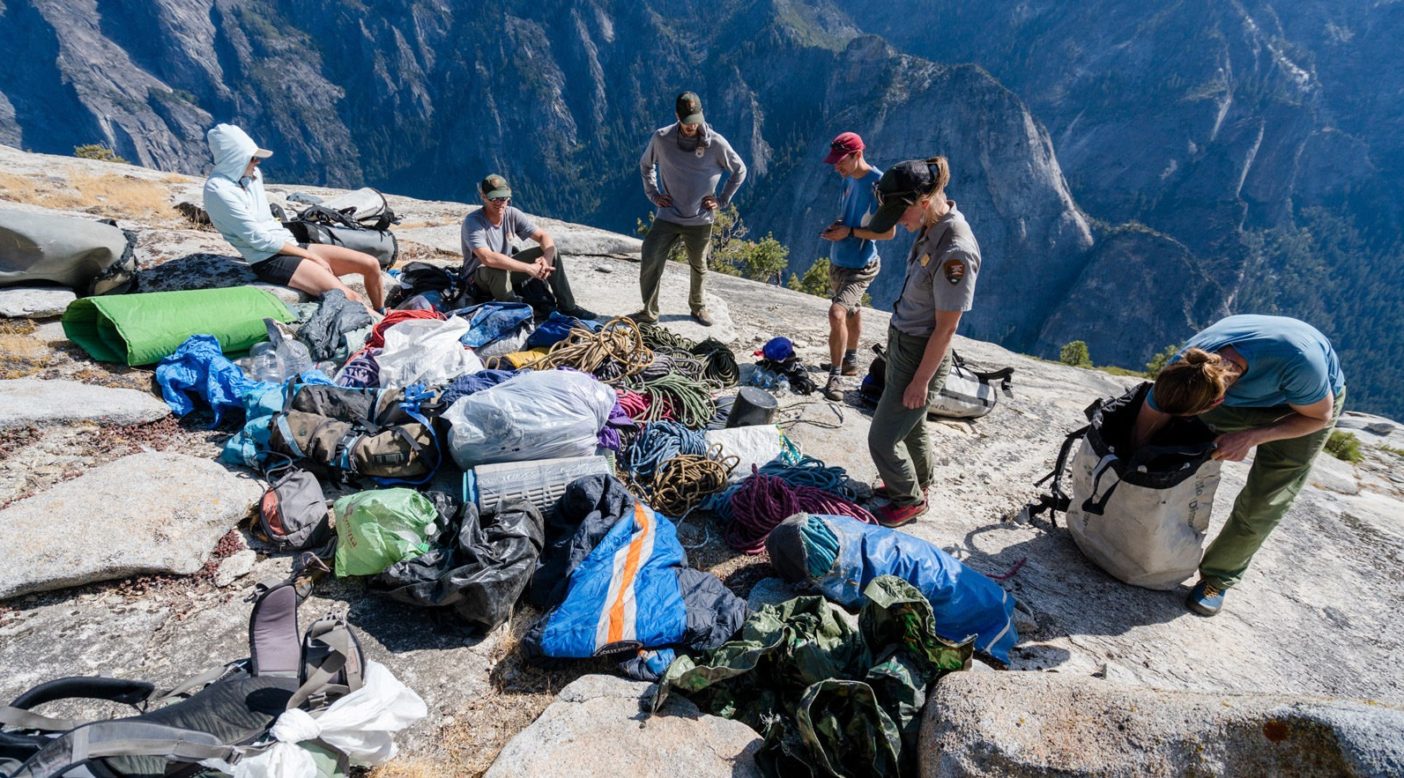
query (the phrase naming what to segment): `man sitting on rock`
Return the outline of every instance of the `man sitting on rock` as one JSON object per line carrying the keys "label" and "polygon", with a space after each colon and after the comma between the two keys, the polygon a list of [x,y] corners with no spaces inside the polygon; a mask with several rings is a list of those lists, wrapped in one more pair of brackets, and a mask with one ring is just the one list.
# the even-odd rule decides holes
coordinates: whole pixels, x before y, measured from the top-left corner
{"label": "man sitting on rock", "polygon": [[[477,187],[484,206],[466,217],[462,225],[461,240],[464,259],[462,275],[466,283],[472,283],[480,293],[498,301],[520,302],[517,288],[533,279],[546,283],[555,298],[556,308],[560,313],[580,319],[595,319],[596,314],[577,305],[551,235],[534,224],[528,215],[511,206],[512,190],[503,176],[492,174],[483,179]],[[534,240],[538,248],[516,253],[513,249],[513,238]]]}
{"label": "man sitting on rock", "polygon": [[[373,256],[341,246],[299,243],[271,212],[258,165],[273,152],[260,148],[240,127],[220,123],[206,134],[215,166],[204,186],[203,205],[213,226],[248,262],[254,274],[267,283],[289,287],[318,297],[334,289],[339,289],[351,300],[369,303],[370,308],[381,309],[384,304],[379,261]],[[338,276],[358,273],[364,280],[365,298],[344,284]]]}

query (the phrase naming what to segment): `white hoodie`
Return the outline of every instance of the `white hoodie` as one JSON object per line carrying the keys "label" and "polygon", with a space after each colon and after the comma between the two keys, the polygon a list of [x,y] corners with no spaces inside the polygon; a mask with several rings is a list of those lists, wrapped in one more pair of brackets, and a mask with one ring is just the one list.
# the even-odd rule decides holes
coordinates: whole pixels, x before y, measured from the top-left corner
{"label": "white hoodie", "polygon": [[297,242],[294,236],[272,215],[264,190],[260,171],[256,168],[251,176],[243,176],[244,172],[258,146],[241,128],[229,124],[219,124],[207,132],[207,139],[214,162],[214,167],[204,186],[203,204],[212,224],[231,245],[250,263],[256,263],[277,254],[283,246]]}

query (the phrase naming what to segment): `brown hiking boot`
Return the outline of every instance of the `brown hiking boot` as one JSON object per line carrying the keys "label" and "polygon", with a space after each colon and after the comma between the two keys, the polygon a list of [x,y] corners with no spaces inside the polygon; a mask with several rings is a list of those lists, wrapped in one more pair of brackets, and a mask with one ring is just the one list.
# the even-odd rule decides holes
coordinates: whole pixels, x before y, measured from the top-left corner
{"label": "brown hiking boot", "polygon": [[842,401],[844,398],[844,393],[839,374],[830,372],[827,382],[823,389],[823,395],[828,399],[834,401]]}
{"label": "brown hiking boot", "polygon": [[658,320],[657,317],[651,315],[643,310],[630,313],[627,318],[631,319],[637,324],[656,324]]}
{"label": "brown hiking boot", "polygon": [[708,327],[713,325],[714,321],[706,307],[692,311],[691,316],[693,319],[703,326]]}
{"label": "brown hiking boot", "polygon": [[[841,375],[849,377],[858,375],[859,369],[855,358],[854,360],[842,360],[840,368]],[[821,370],[831,370],[831,362],[821,362],[819,366]]]}

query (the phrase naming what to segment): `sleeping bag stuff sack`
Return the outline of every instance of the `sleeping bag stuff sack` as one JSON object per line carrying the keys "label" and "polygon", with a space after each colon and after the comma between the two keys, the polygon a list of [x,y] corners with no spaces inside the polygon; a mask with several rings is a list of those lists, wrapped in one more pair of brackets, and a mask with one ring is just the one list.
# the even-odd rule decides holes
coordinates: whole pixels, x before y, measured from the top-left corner
{"label": "sleeping bag stuff sack", "polygon": [[130,366],[153,364],[174,353],[189,336],[196,334],[215,335],[223,352],[229,354],[243,352],[267,338],[265,317],[288,323],[293,317],[287,306],[267,291],[252,287],[239,287],[82,298],[70,304],[62,319],[65,335],[98,361],[123,362]]}
{"label": "sleeping bag stuff sack", "polygon": [[[1144,446],[1131,452],[1131,438],[1137,414],[1152,386],[1145,382],[1117,399],[1096,402],[1086,410],[1091,424],[1071,434],[1064,443],[1055,468],[1052,498],[1044,498],[1044,506],[1066,511],[1066,524],[1080,550],[1102,569],[1123,582],[1152,589],[1170,590],[1197,571],[1220,477],[1220,463],[1211,459],[1216,435],[1207,425],[1195,417],[1175,417]],[[1071,494],[1064,493],[1062,481],[1066,467],[1071,473]],[[1069,451],[1080,439],[1081,443],[1069,462]]]}
{"label": "sleeping bag stuff sack", "polygon": [[71,288],[80,296],[100,295],[127,291],[135,278],[134,235],[125,232],[109,222],[5,208],[0,208],[0,287],[36,283],[53,283]]}
{"label": "sleeping bag stuff sack", "polygon": [[975,649],[1006,665],[1019,638],[1012,618],[1016,600],[994,581],[967,566],[933,544],[903,532],[864,523],[846,516],[799,513],[787,519],[768,535],[766,547],[775,568],[790,582],[810,582],[831,600],[852,611],[864,605],[864,589],[876,578],[893,575],[915,586],[930,603],[938,636],[959,643],[973,639]]}
{"label": "sleeping bag stuff sack", "polygon": [[598,447],[598,434],[605,425],[616,401],[615,390],[586,374],[573,371],[550,370],[522,374],[489,388],[457,400],[443,415],[450,425],[448,441],[453,459],[464,470],[483,464],[593,455]]}

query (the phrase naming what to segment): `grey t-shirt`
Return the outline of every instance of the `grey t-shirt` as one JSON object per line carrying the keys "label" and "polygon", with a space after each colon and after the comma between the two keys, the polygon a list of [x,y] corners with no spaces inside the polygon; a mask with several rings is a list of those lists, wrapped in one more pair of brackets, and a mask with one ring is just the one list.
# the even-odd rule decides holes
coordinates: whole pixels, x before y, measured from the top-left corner
{"label": "grey t-shirt", "polygon": [[474,252],[474,248],[485,248],[491,251],[511,256],[512,236],[525,241],[538,229],[529,216],[509,205],[504,212],[502,225],[494,225],[488,220],[482,208],[470,213],[462,223],[461,240],[464,262],[461,275],[465,279],[471,279],[482,262]]}
{"label": "grey t-shirt", "polygon": [[980,250],[968,223],[957,209],[954,201],[950,201],[951,210],[935,224],[921,232],[912,248],[907,261],[906,276],[901,294],[894,306],[891,324],[901,332],[918,337],[928,336],[934,331],[936,311],[969,311],[971,307],[981,261]]}

